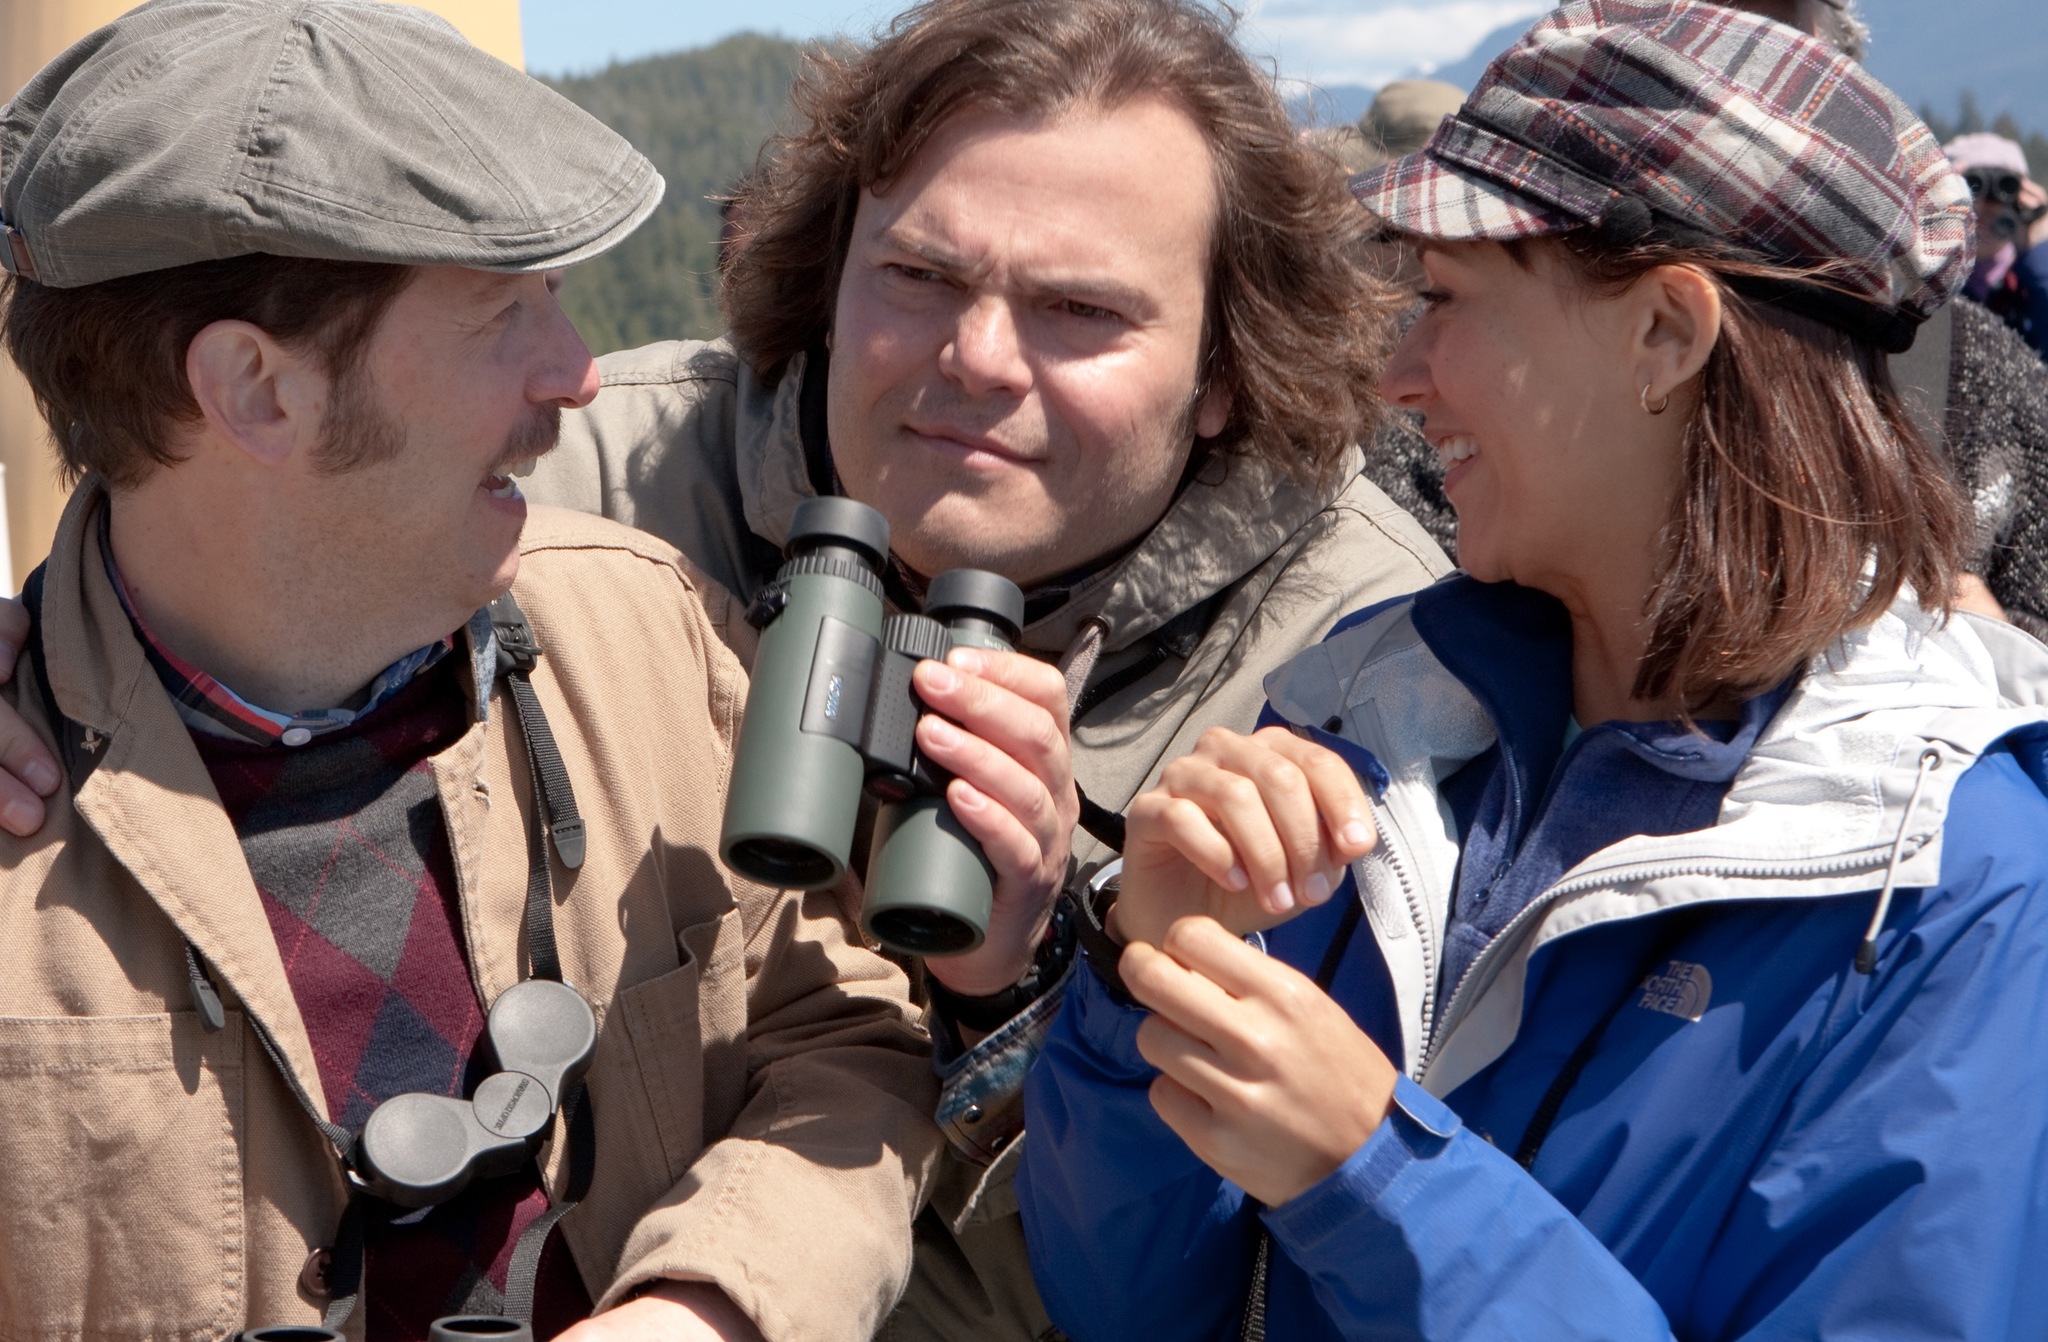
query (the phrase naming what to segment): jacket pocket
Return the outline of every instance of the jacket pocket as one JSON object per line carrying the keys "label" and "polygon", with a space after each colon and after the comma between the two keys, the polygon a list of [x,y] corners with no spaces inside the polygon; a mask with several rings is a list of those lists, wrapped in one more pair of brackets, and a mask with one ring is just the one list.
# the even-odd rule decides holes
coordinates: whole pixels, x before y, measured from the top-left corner
{"label": "jacket pocket", "polygon": [[243,1123],[242,1016],[230,1012],[224,1030],[208,1034],[193,1013],[126,1017],[0,1017],[0,1337],[17,1338],[193,1339],[219,1336],[239,1327],[245,1290],[243,1181],[236,1135]]}
{"label": "jacket pocket", "polygon": [[680,1181],[708,1142],[723,1134],[744,1099],[744,1031],[746,1015],[740,915],[730,909],[721,916],[686,928],[678,937],[681,964],[677,969],[622,990],[613,1004],[611,1018],[621,1025],[640,1087],[626,1102],[644,1108],[641,1122],[663,1164],[663,1189]]}

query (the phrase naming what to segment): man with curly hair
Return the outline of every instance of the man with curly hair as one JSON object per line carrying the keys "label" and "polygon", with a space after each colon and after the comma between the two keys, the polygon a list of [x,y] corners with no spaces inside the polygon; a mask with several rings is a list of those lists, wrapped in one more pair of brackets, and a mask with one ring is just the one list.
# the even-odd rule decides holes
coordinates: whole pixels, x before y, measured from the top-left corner
{"label": "man with curly hair", "polygon": [[[1028,1273],[1008,1181],[1020,1151],[1019,1082],[1054,1014],[1086,910],[1056,897],[1086,889],[1116,855],[1123,806],[1212,726],[1253,724],[1264,670],[1319,639],[1340,613],[1424,585],[1448,566],[1421,528],[1359,474],[1359,448],[1381,413],[1374,387],[1395,301],[1360,248],[1367,225],[1214,11],[1186,0],[934,0],[902,14],[864,51],[814,57],[797,87],[798,124],[772,144],[735,205],[740,228],[723,275],[728,338],[653,345],[602,359],[604,387],[590,408],[564,416],[562,445],[525,484],[532,498],[602,513],[663,536],[744,599],[774,574],[795,506],[813,495],[841,493],[879,508],[891,525],[891,604],[915,610],[927,577],[962,564],[1003,572],[1027,591],[1026,659],[923,669],[924,743],[958,774],[950,800],[998,869],[997,911],[979,953],[924,962],[946,1091],[938,1115],[955,1155],[922,1222],[910,1292],[882,1337],[1033,1340],[1050,1328]],[[947,730],[972,704],[993,727],[977,735]],[[728,631],[745,657],[753,631]]]}

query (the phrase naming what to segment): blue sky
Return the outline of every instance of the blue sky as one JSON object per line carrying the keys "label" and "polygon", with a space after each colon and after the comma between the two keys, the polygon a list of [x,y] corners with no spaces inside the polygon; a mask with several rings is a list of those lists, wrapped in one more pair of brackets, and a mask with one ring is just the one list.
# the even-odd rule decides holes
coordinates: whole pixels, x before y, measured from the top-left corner
{"label": "blue sky", "polygon": [[[1240,32],[1251,51],[1273,60],[1287,90],[1287,81],[1375,87],[1387,80],[1457,62],[1485,36],[1536,17],[1556,0],[1236,0],[1246,19]],[[1951,113],[1961,90],[1976,89],[1987,113],[2013,110],[2024,126],[2048,131],[2048,0],[1859,0],[1874,32],[1870,68],[1916,107],[1928,102]],[[736,31],[751,30],[802,38],[838,33],[865,34],[907,5],[907,0],[521,0],[529,69],[546,74],[592,71],[610,62],[706,45]]]}
{"label": "blue sky", "polygon": [[[1543,0],[1258,0],[1245,6],[1244,40],[1252,50],[1275,59],[1282,75],[1325,84],[1374,84],[1463,56],[1480,37],[1507,22],[1529,18],[1549,7]],[[528,67],[540,73],[586,72],[609,62],[707,44],[738,30],[755,30],[802,38],[836,32],[864,33],[903,7],[903,0],[751,0],[739,5],[710,0],[521,0]]]}

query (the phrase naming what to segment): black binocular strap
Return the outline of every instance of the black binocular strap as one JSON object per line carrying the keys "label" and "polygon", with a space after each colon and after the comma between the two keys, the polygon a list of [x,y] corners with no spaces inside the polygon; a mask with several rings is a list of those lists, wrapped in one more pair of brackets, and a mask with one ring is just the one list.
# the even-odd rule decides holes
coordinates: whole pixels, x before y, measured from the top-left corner
{"label": "black binocular strap", "polygon": [[568,1176],[564,1195],[522,1232],[509,1262],[501,1312],[506,1317],[530,1324],[534,1308],[537,1278],[542,1253],[555,1225],[586,1196],[595,1173],[596,1135],[586,1083],[579,1081],[565,1099],[562,1118],[568,1141]]}
{"label": "black binocular strap", "polygon": [[[552,872],[547,853],[550,841],[566,869],[578,869],[584,860],[584,827],[560,751],[529,677],[542,652],[521,609],[509,592],[490,603],[489,613],[497,640],[497,666],[515,705],[534,789],[533,808],[528,824],[529,871],[524,912],[531,977],[561,982],[562,975],[554,925]],[[554,1226],[585,1197],[595,1166],[595,1132],[585,1085],[580,1081],[564,1100],[561,1115],[569,1143],[569,1173],[564,1195],[522,1232],[514,1249],[498,1314],[523,1323],[531,1323],[540,1257]],[[364,1256],[365,1195],[353,1195],[338,1231],[328,1278],[334,1293],[326,1313],[325,1326],[339,1330],[353,1311],[359,1293]],[[489,1312],[489,1301],[472,1297],[473,1312]],[[480,1296],[490,1283],[480,1280],[474,1289]]]}
{"label": "black binocular strap", "polygon": [[514,703],[534,785],[534,808],[529,824],[529,872],[525,918],[532,977],[560,981],[562,977],[554,932],[552,878],[547,853],[549,841],[566,869],[579,869],[585,857],[585,829],[557,743],[529,678],[541,651],[527,620],[509,591],[493,601],[488,610],[496,634],[498,667]]}
{"label": "black binocular strap", "polygon": [[[498,642],[498,664],[517,712],[534,787],[534,808],[528,825],[530,858],[525,917],[531,975],[536,978],[563,981],[554,925],[552,876],[547,851],[549,842],[567,870],[579,869],[585,857],[585,830],[562,756],[529,676],[541,650],[523,613],[509,591],[490,603],[489,612]],[[580,1081],[562,1101],[562,1126],[569,1142],[567,1183],[563,1195],[521,1233],[509,1264],[501,1311],[504,1317],[531,1323],[540,1258],[555,1225],[585,1197],[595,1170],[595,1133],[586,1084]]]}

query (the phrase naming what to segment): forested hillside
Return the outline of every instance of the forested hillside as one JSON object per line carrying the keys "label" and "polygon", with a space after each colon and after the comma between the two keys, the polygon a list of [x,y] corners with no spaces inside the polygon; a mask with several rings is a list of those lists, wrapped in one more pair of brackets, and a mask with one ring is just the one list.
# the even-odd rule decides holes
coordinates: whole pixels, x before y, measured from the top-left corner
{"label": "forested hillside", "polygon": [[618,131],[651,159],[668,184],[660,209],[637,233],[607,255],[570,269],[564,283],[563,303],[592,349],[599,353],[667,338],[716,336],[723,328],[716,305],[715,270],[721,211],[715,200],[752,167],[761,144],[780,124],[802,48],[794,42],[743,34],[706,48],[616,65],[596,74],[547,81]]}
{"label": "forested hillside", "polygon": [[[786,115],[788,91],[804,50],[797,42],[742,34],[712,46],[613,66],[597,74],[549,80],[552,85],[616,129],[651,158],[668,183],[666,195],[656,215],[629,240],[605,256],[569,271],[563,302],[594,351],[603,352],[668,338],[717,336],[724,328],[716,303],[715,266],[721,214],[716,199],[754,165],[759,148]],[[1986,118],[1975,97],[1966,95],[1954,117],[1942,106],[1922,108],[1941,137],[1988,125],[2025,141],[2036,174],[2048,173],[2048,139],[2032,126],[2028,135],[2008,117]],[[1367,91],[1354,90],[1362,107]]]}

